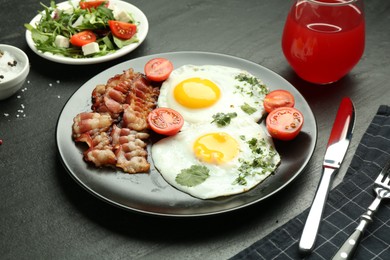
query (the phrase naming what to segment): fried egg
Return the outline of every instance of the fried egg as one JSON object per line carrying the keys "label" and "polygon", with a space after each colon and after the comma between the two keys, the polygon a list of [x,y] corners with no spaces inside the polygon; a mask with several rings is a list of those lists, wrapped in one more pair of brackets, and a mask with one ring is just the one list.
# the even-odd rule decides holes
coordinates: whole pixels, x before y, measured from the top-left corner
{"label": "fried egg", "polygon": [[245,71],[240,69],[230,67],[214,65],[205,65],[201,66],[189,65],[185,65],[178,68],[172,72],[167,80],[162,84],[158,101],[158,106],[171,108],[179,112],[183,117],[186,122],[191,123],[210,122],[215,114],[219,112],[230,113],[236,113],[238,117],[249,116],[255,122],[259,121],[264,113],[263,100],[269,90],[259,79]]}
{"label": "fried egg", "polygon": [[219,127],[214,124],[191,124],[176,135],[164,138],[153,144],[151,154],[154,165],[168,183],[180,190],[200,199],[208,199],[242,193],[254,187],[270,175],[277,167],[280,162],[280,157],[273,145],[272,139],[267,135],[261,126],[249,118],[234,118],[227,126]]}

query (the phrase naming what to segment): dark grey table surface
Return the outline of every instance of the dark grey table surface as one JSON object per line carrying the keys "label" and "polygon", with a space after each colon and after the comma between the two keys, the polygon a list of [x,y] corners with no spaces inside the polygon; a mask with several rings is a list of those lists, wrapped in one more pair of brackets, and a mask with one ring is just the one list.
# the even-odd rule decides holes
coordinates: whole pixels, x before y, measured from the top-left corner
{"label": "dark grey table surface", "polygon": [[[345,78],[334,84],[325,86],[313,85],[300,80],[287,64],[280,47],[282,29],[291,2],[284,0],[229,0],[223,1],[201,0],[169,0],[149,1],[135,0],[131,2],[145,13],[149,21],[150,29],[146,40],[133,52],[116,60],[96,65],[78,66],[58,64],[43,59],[31,51],[26,44],[23,24],[29,22],[41,7],[38,0],[11,1],[0,0],[0,43],[14,45],[24,50],[30,58],[31,70],[23,91],[8,99],[0,102],[0,191],[0,258],[5,259],[204,259],[229,258],[295,216],[310,205],[320,177],[322,160],[325,147],[339,102],[345,96],[351,97],[356,107],[357,115],[354,135],[349,151],[333,186],[340,182],[363,133],[366,129],[380,104],[390,104],[390,35],[388,27],[390,23],[390,0],[366,0],[366,50],[360,62]],[[147,55],[175,51],[202,51],[226,54],[249,60],[266,67],[281,75],[298,89],[308,102],[316,118],[318,126],[318,136],[316,149],[305,171],[283,190],[266,200],[233,212],[198,218],[163,218],[145,215],[116,208],[96,198],[87,192],[73,180],[62,165],[56,146],[55,137],[56,123],[62,108],[68,99],[81,85],[100,72],[121,62]]]}

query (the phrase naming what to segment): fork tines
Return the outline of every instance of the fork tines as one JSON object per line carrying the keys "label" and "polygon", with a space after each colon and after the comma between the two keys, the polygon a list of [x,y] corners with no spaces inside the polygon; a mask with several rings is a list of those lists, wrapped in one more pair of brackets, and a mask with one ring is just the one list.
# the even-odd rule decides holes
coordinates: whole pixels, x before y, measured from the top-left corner
{"label": "fork tines", "polygon": [[388,189],[390,188],[389,184],[390,180],[389,170],[390,168],[390,159],[383,168],[378,176],[375,181],[375,183],[383,186]]}

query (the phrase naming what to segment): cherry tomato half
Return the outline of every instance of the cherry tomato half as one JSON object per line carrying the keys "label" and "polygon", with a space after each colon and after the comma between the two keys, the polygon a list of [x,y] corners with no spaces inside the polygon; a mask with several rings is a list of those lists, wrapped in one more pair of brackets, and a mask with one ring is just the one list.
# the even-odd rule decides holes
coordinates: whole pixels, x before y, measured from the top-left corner
{"label": "cherry tomato half", "polygon": [[148,122],[152,130],[159,134],[168,135],[174,135],[178,133],[184,124],[184,120],[180,113],[174,110],[169,108],[165,108],[161,107],[162,108],[157,108],[150,112],[148,116]]}
{"label": "cherry tomato half", "polygon": [[70,38],[70,42],[72,45],[80,47],[89,43],[97,41],[96,40],[96,35],[91,31],[87,30],[79,33],[75,34]]}
{"label": "cherry tomato half", "polygon": [[269,113],[266,119],[266,126],[268,131],[273,138],[286,141],[294,139],[300,132],[304,122],[304,118],[301,112],[295,108],[287,107],[283,107],[275,109]]}
{"label": "cherry tomato half", "polygon": [[269,113],[273,110],[280,107],[294,107],[295,103],[295,101],[294,97],[289,91],[285,90],[274,90],[265,96],[263,104],[265,109],[267,113]]}
{"label": "cherry tomato half", "polygon": [[102,0],[96,0],[94,1],[81,1],[80,0],[79,5],[81,9],[86,9],[97,8],[99,6],[103,5],[105,2],[107,7],[108,3],[108,1]]}
{"label": "cherry tomato half", "polygon": [[123,40],[127,40],[132,38],[135,34],[137,31],[137,27],[135,24],[124,22],[112,20],[109,20],[108,23],[111,31],[114,36]]}
{"label": "cherry tomato half", "polygon": [[164,58],[154,58],[147,62],[144,68],[144,71],[148,79],[159,82],[166,80],[169,76],[170,74],[173,70],[173,64],[168,60]]}

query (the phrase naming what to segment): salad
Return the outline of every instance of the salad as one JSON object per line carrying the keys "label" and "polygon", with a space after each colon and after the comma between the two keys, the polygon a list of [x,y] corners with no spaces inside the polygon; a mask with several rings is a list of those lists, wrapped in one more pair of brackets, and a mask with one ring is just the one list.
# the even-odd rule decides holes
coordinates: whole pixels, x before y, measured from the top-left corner
{"label": "salad", "polygon": [[118,9],[107,0],[92,0],[88,1],[84,0],[77,2],[68,1],[68,5],[63,5],[59,6],[52,0],[49,7],[41,4],[45,9],[39,12],[41,16],[40,20],[34,25],[25,23],[25,27],[31,32],[31,36],[37,49],[43,53],[47,52],[72,58],[79,58],[100,57],[116,51],[130,44],[138,42],[137,33],[137,23],[134,19],[131,13]]}

